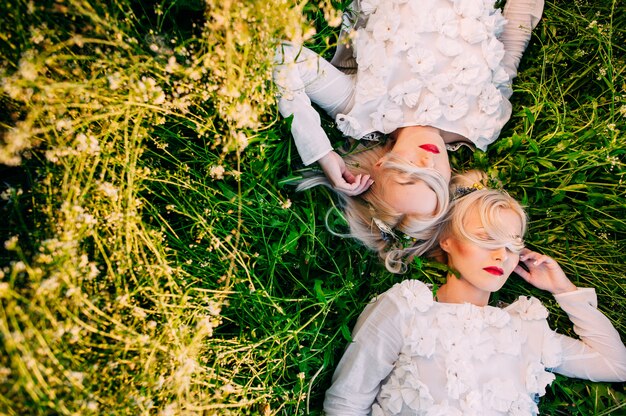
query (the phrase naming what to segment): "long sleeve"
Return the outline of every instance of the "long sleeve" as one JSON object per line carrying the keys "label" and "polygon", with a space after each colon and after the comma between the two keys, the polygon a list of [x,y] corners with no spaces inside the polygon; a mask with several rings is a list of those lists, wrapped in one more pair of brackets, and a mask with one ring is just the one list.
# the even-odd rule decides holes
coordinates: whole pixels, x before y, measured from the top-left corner
{"label": "long sleeve", "polygon": [[312,102],[318,105],[331,116],[344,111],[351,103],[354,88],[352,78],[340,71],[318,55],[306,48],[284,42],[278,47],[275,59],[273,78],[279,92],[278,107],[281,114],[285,117],[293,116],[291,130],[298,152],[304,164],[308,165],[315,162],[332,150],[331,144],[321,125],[320,116],[312,106]]}
{"label": "long sleeve", "polygon": [[373,403],[380,388],[380,384],[392,370],[400,352],[403,340],[401,329],[402,309],[390,294],[383,294],[373,303],[369,304],[359,318],[353,334],[353,340],[346,350],[333,376],[332,386],[327,390],[324,405],[324,409],[327,415],[362,415],[369,414]]}
{"label": "long sleeve", "polygon": [[531,37],[532,30],[536,27],[542,15],[544,4],[544,0],[507,0],[504,8],[503,15],[508,21],[498,39],[504,44],[505,52],[503,59],[503,66],[511,78],[516,76],[519,63]]}
{"label": "long sleeve", "polygon": [[626,381],[626,348],[621,340],[619,335],[607,317],[602,314],[597,308],[597,300],[594,288],[579,288],[578,290],[554,296],[561,307],[568,315],[574,326],[574,330],[581,340],[574,339],[563,335],[557,335],[560,339],[563,351],[562,362],[554,371],[567,376],[597,381],[621,382]]}

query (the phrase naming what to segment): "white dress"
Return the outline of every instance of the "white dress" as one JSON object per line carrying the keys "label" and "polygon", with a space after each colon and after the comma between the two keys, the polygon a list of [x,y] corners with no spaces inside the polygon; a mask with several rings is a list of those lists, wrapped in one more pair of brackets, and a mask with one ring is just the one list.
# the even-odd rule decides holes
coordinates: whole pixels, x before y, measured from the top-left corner
{"label": "white dress", "polygon": [[361,3],[361,18],[367,22],[354,33],[353,52],[358,66],[355,101],[349,112],[336,117],[338,127],[344,134],[358,139],[372,132],[390,133],[401,127],[418,125],[431,126],[468,139],[483,150],[496,139],[502,127],[511,116],[511,77],[502,64],[505,53],[504,45],[498,38],[507,22],[489,0],[432,0],[428,1],[376,0]]}
{"label": "white dress", "polygon": [[[314,162],[333,149],[321,126],[319,116],[310,103],[315,103],[335,119],[338,127],[346,135],[357,139],[374,137],[379,133],[389,133],[400,127],[415,125],[429,125],[440,129],[447,143],[462,140],[471,142],[484,151],[494,140],[511,115],[511,83],[524,50],[543,10],[543,0],[508,0],[504,11],[505,19],[489,0],[355,0],[345,16],[340,40],[350,39],[349,43],[340,43],[332,65],[308,49],[286,43],[280,46],[275,59],[274,80],[279,92],[278,108],[284,117],[293,116],[291,130],[299,153],[305,166]],[[348,75],[335,68],[356,67],[356,74]]]}
{"label": "white dress", "polygon": [[488,306],[480,307],[469,304],[447,304],[434,301],[431,290],[418,280],[407,280],[393,287],[367,306],[355,326],[353,337],[333,376],[333,384],[327,392],[324,407],[327,415],[465,415],[469,416],[510,415],[536,415],[538,410],[536,402],[554,378],[553,372],[598,381],[626,381],[626,348],[610,322],[597,308],[595,289],[582,289],[554,296],[574,324],[574,330],[583,340],[577,340],[551,331],[547,322],[548,310],[535,298],[522,297],[504,309]]}

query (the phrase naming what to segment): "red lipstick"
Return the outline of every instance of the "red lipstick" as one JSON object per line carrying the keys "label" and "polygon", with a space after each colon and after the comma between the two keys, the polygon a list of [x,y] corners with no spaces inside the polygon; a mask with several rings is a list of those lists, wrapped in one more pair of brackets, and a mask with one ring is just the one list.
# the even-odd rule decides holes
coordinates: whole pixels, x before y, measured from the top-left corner
{"label": "red lipstick", "polygon": [[420,148],[434,154],[438,154],[440,153],[439,149],[436,145],[432,144],[423,144],[417,147],[419,147]]}
{"label": "red lipstick", "polygon": [[504,272],[501,268],[493,266],[489,267],[486,267],[482,270],[484,270],[493,275],[500,276],[502,276]]}

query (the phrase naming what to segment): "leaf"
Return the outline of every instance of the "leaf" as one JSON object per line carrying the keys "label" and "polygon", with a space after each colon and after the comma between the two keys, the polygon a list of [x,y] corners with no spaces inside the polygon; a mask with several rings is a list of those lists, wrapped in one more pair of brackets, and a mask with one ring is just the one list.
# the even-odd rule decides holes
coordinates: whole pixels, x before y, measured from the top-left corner
{"label": "leaf", "polygon": [[351,332],[348,327],[346,323],[345,322],[341,324],[340,329],[341,332],[346,341],[351,342],[352,342],[352,339]]}
{"label": "leaf", "polygon": [[322,288],[322,280],[318,279],[314,279],[314,292],[316,296],[317,300],[325,304],[327,303],[326,297],[324,292]]}

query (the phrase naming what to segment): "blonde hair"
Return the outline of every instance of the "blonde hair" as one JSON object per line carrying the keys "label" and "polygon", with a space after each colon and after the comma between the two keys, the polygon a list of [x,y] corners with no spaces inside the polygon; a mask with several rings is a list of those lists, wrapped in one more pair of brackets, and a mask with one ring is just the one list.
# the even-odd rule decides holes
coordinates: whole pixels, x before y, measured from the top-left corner
{"label": "blonde hair", "polygon": [[[447,211],[449,202],[449,189],[446,179],[436,171],[415,166],[389,153],[391,146],[388,142],[386,145],[377,145],[363,150],[364,146],[352,153],[344,156],[347,165],[354,174],[369,174],[384,155],[389,155],[381,164],[383,171],[412,180],[421,180],[433,190],[437,199],[436,212],[431,216],[401,213],[391,207],[385,200],[383,187],[375,182],[369,190],[358,196],[350,197],[340,192],[336,192],[340,198],[343,211],[349,226],[349,233],[345,234],[336,233],[327,226],[332,233],[339,236],[355,238],[368,248],[378,253],[389,272],[402,273],[406,271],[405,259],[421,255],[431,248],[437,226]],[[297,190],[302,190],[321,185],[332,187],[324,175],[303,180],[298,186]],[[409,247],[404,246],[407,242]]]}
{"label": "blonde hair", "polygon": [[[474,170],[453,176],[450,186],[452,198],[448,212],[442,220],[432,245],[437,247],[430,251],[429,255],[445,263],[447,259],[446,253],[434,244],[450,236],[466,239],[481,247],[490,248],[507,247],[510,251],[519,252],[524,246],[523,239],[527,226],[527,216],[520,203],[503,190],[489,188],[487,175],[483,171]],[[464,220],[471,209],[477,209],[486,234],[484,237],[471,234],[466,231]],[[503,220],[500,214],[504,210],[510,210],[517,214],[521,223],[520,235],[508,235],[504,233]]]}

